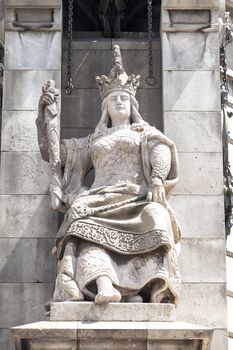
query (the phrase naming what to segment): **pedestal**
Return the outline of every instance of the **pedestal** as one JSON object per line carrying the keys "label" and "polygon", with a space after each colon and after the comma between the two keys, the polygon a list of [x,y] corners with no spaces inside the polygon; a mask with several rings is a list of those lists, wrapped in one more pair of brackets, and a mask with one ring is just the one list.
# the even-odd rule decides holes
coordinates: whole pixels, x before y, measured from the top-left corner
{"label": "pedestal", "polygon": [[[13,338],[16,350],[129,350],[133,349],[138,350],[209,350],[213,332],[213,330],[208,328],[181,322],[172,321],[174,318],[174,306],[169,304],[116,304],[112,303],[107,305],[100,306],[93,303],[67,303],[52,303],[51,308],[51,319],[73,319],[76,317],[82,321],[43,321],[12,328]],[[145,319],[160,319],[164,316],[171,321],[164,322],[158,321],[151,322]],[[109,321],[112,317],[115,321]],[[131,321],[134,319],[138,321]]]}

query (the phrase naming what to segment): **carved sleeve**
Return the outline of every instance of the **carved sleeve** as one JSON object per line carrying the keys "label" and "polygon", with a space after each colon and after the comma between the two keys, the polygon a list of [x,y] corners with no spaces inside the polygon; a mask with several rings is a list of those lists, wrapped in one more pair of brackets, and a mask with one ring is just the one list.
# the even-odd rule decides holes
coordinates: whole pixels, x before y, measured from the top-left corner
{"label": "carved sleeve", "polygon": [[149,145],[149,151],[150,161],[152,169],[151,179],[158,178],[164,181],[167,177],[169,173],[171,165],[171,154],[170,149],[167,145],[160,143],[154,144],[154,142],[150,142]]}

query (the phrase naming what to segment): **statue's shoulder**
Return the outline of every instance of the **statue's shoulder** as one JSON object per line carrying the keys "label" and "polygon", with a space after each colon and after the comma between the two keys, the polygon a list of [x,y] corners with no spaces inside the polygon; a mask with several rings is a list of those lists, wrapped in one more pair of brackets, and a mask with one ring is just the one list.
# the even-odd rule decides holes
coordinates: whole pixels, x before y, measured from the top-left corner
{"label": "statue's shoulder", "polygon": [[146,141],[149,142],[153,142],[153,141],[157,143],[159,142],[167,145],[171,147],[171,146],[175,146],[173,141],[167,136],[155,127],[148,124],[148,126],[143,133],[143,137],[148,140]]}
{"label": "statue's shoulder", "polygon": [[93,134],[88,134],[90,135],[80,138],[74,138],[66,139],[62,139],[61,142],[67,149],[79,149],[88,148],[88,146],[91,141]]}

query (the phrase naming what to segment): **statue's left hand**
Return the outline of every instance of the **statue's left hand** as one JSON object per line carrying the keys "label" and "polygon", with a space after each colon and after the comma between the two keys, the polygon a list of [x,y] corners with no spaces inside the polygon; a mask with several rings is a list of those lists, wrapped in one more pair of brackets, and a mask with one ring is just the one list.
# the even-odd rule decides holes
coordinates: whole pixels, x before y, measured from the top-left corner
{"label": "statue's left hand", "polygon": [[157,202],[163,205],[166,201],[166,196],[165,191],[162,180],[158,178],[154,178],[153,180],[152,178],[151,184],[152,200],[155,202]]}

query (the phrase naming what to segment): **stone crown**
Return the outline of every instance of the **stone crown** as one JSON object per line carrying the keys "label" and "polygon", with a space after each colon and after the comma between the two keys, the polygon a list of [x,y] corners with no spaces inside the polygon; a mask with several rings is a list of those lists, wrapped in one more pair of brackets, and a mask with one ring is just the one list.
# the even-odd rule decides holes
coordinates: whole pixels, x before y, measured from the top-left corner
{"label": "stone crown", "polygon": [[100,77],[96,75],[96,80],[99,87],[101,97],[103,99],[110,93],[114,91],[124,91],[129,93],[135,96],[137,88],[139,85],[140,75],[135,76],[134,74],[128,76],[124,70],[122,60],[120,49],[119,45],[114,45],[113,50],[113,55],[112,68],[110,72],[109,76],[101,75]]}

